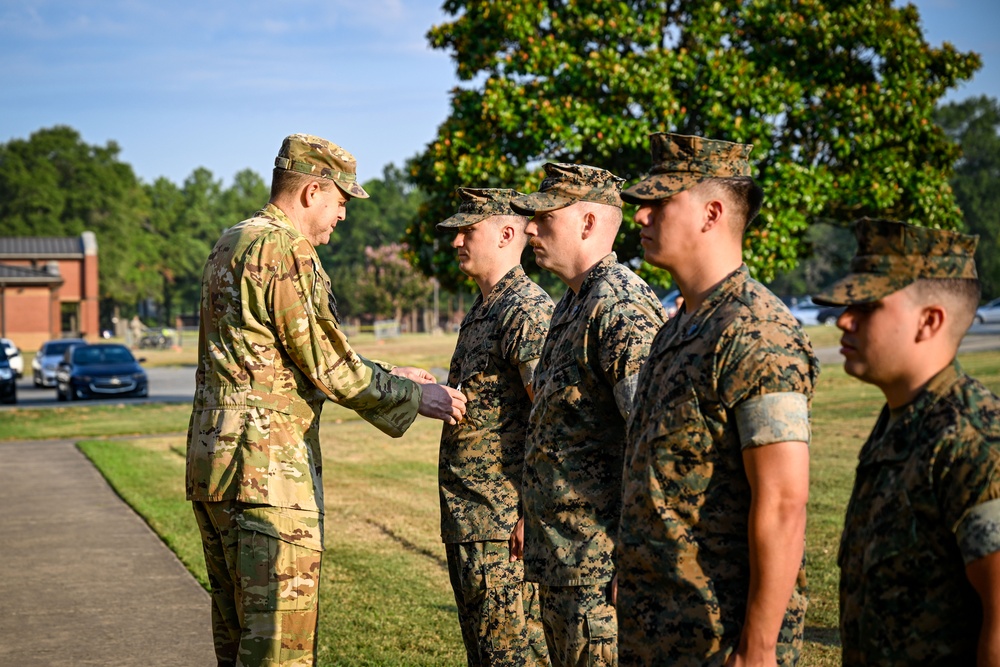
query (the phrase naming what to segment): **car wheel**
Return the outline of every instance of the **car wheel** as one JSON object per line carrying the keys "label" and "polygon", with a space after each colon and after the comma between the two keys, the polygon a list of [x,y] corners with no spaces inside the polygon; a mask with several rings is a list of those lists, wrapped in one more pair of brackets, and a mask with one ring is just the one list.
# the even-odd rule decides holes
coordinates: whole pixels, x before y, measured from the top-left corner
{"label": "car wheel", "polygon": [[984,324],[985,322],[984,318],[980,315],[977,314],[974,319],[975,324]]}
{"label": "car wheel", "polygon": [[56,392],[56,396],[57,400],[58,401],[62,402],[67,400],[66,396],[63,392],[61,388],[57,386]]}

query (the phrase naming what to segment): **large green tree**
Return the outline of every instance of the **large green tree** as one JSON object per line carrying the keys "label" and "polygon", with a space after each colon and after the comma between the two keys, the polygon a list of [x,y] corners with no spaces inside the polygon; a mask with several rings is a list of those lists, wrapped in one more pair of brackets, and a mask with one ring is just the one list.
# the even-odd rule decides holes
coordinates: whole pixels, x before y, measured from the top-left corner
{"label": "large green tree", "polygon": [[[454,211],[458,201],[453,191],[460,185],[534,188],[540,180],[540,163],[546,160],[582,162],[602,166],[628,179],[638,178],[649,166],[647,134],[660,130],[753,143],[756,176],[768,192],[761,218],[748,234],[745,258],[764,280],[792,267],[808,249],[805,232],[815,220],[842,221],[873,214],[948,228],[960,223],[948,179],[957,149],[931,120],[936,103],[948,89],[971,75],[981,62],[975,54],[959,52],[949,44],[934,49],[924,40],[915,6],[895,7],[891,1],[753,0],[446,0],[444,9],[456,18],[429,31],[432,46],[452,53],[462,85],[453,91],[451,113],[425,151],[411,163],[412,178],[429,196],[408,236],[423,268],[458,282],[461,278],[450,252],[435,243],[434,224]],[[642,257],[634,228],[625,226],[617,247],[622,260]]]}
{"label": "large green tree", "polygon": [[957,163],[952,183],[957,201],[964,214],[967,230],[980,236],[976,258],[985,297],[990,298],[1000,296],[1000,104],[996,99],[983,96],[943,105],[938,111],[937,120],[948,135],[962,147],[962,156]]}

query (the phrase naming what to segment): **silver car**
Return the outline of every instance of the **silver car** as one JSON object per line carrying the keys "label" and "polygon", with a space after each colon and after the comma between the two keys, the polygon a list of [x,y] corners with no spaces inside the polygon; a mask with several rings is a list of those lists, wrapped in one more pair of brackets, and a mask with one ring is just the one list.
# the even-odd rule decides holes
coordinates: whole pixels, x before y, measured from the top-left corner
{"label": "silver car", "polygon": [[1000,322],[1000,299],[995,299],[982,306],[977,309],[974,321],[979,324]]}
{"label": "silver car", "polygon": [[41,348],[36,354],[32,362],[33,378],[36,387],[53,387],[57,386],[56,372],[59,364],[62,360],[67,349],[73,346],[87,344],[83,339],[75,338],[69,338],[49,341],[43,344]]}
{"label": "silver car", "polygon": [[789,310],[801,326],[811,326],[819,324],[819,314],[825,307],[813,302],[810,296],[799,298],[794,305],[790,306]]}
{"label": "silver car", "polygon": [[24,369],[24,362],[22,354],[14,342],[7,338],[0,338],[0,345],[2,345],[6,353],[6,356],[11,369],[16,375],[17,378],[22,378]]}

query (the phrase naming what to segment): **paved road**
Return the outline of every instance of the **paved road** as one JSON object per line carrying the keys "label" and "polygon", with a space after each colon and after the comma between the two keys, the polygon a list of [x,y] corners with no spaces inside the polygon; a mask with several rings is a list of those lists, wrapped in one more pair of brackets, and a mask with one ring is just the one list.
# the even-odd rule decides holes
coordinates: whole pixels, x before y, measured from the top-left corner
{"label": "paved road", "polygon": [[[118,402],[129,403],[191,403],[195,386],[194,379],[195,369],[192,365],[182,367],[161,367],[147,369],[149,380],[150,394],[148,398],[131,398],[113,399]],[[68,402],[57,402],[55,388],[38,388],[34,386],[30,374],[18,381],[18,402],[16,406],[0,406],[0,410],[15,407],[69,407],[77,405],[93,405],[96,401]]]}
{"label": "paved road", "polygon": [[[152,368],[147,370],[149,375],[150,397],[143,399],[116,399],[120,402],[133,403],[151,402],[156,403],[191,403],[194,391],[194,366],[178,367]],[[34,387],[29,376],[18,382],[18,406],[0,406],[0,410],[21,407],[41,408],[46,407],[64,407],[76,405],[93,405],[91,401],[68,403],[56,402],[55,388],[41,389]],[[999,324],[973,325],[962,344],[962,351],[1000,350],[1000,323]],[[842,360],[837,347],[817,349],[817,355],[822,364],[839,364]]]}

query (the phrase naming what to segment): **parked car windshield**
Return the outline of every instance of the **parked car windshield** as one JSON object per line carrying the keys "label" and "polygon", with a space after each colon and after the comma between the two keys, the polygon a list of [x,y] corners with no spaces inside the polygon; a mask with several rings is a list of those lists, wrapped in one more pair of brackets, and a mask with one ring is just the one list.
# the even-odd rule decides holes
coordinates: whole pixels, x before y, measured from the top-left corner
{"label": "parked car windshield", "polygon": [[62,355],[71,346],[80,344],[79,342],[69,341],[62,341],[58,342],[50,342],[45,344],[43,354],[47,356]]}
{"label": "parked car windshield", "polygon": [[118,364],[129,363],[134,361],[133,355],[124,347],[117,346],[113,347],[81,347],[73,352],[73,363],[80,365]]}

